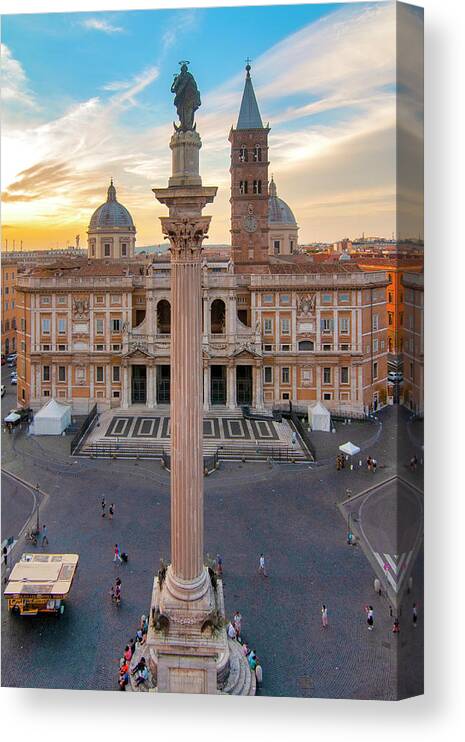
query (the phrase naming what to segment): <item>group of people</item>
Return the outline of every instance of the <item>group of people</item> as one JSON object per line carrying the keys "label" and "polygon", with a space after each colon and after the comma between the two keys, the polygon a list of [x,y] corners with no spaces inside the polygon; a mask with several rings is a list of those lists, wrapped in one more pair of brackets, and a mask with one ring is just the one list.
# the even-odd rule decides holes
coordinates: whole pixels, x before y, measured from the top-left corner
{"label": "group of people", "polygon": [[140,625],[136,633],[135,639],[131,638],[124,649],[123,655],[120,659],[119,666],[118,683],[120,690],[125,691],[131,676],[134,677],[134,683],[137,687],[148,681],[149,677],[149,671],[144,655],[131,669],[131,662],[133,662],[135,653],[138,646],[145,644],[148,631],[148,618],[143,614],[140,621]]}
{"label": "group of people", "polygon": [[227,634],[230,640],[236,641],[241,645],[242,651],[248,662],[250,668],[252,672],[255,672],[257,686],[261,685],[263,678],[263,673],[261,665],[254,649],[250,649],[247,644],[243,639],[241,634],[242,628],[242,616],[240,612],[236,611],[232,619],[227,626]]}
{"label": "group of people", "polygon": [[336,460],[336,470],[339,471],[345,468],[345,458],[344,454],[341,453],[337,455]]}
{"label": "group of people", "polygon": [[[366,615],[366,621],[368,630],[373,632],[374,626],[374,609],[372,605],[366,605],[364,608]],[[328,610],[326,605],[322,603],[321,612],[322,629],[326,630],[329,626]],[[418,619],[418,612],[416,603],[413,603],[412,612],[412,623],[414,628],[416,628]],[[396,615],[393,620],[392,633],[400,633],[400,624],[399,619]]]}

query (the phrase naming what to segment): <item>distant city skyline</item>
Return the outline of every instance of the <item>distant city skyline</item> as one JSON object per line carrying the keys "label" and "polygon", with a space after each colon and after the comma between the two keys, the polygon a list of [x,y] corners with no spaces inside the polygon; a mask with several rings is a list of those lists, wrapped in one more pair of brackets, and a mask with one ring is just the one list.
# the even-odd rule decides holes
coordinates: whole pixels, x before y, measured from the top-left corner
{"label": "distant city skyline", "polygon": [[[169,88],[180,59],[189,58],[202,95],[202,105],[196,117],[202,139],[201,168],[204,184],[219,185],[218,197],[212,209],[211,243],[229,243],[229,129],[236,124],[243,87],[245,58],[252,57],[252,77],[263,120],[270,123],[270,166],[281,198],[289,204],[300,226],[300,243],[327,242],[373,233],[389,239],[396,230],[396,107],[395,11],[392,3],[363,3],[177,10],[20,15],[3,17],[2,72],[3,133],[2,142],[3,245],[24,242],[24,249],[64,247],[79,233],[84,247],[89,219],[95,208],[104,201],[110,176],[115,180],[118,198],[130,211],[136,224],[138,245],[163,243],[158,217],[164,212],[150,190],[166,183],[170,169],[168,143],[175,113]],[[408,122],[411,136],[420,142],[423,127],[414,110]],[[414,8],[404,12],[415,44],[416,20]],[[415,205],[419,188],[416,182],[410,183],[406,201]]]}

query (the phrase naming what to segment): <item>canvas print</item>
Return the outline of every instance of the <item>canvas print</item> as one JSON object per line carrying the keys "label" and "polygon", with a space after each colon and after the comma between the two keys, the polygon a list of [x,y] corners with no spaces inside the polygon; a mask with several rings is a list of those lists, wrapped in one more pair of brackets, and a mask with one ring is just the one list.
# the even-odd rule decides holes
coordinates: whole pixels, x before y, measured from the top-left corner
{"label": "canvas print", "polygon": [[423,14],[421,8],[389,1],[248,7],[5,15],[2,19],[2,686],[125,692],[398,700],[423,693]]}

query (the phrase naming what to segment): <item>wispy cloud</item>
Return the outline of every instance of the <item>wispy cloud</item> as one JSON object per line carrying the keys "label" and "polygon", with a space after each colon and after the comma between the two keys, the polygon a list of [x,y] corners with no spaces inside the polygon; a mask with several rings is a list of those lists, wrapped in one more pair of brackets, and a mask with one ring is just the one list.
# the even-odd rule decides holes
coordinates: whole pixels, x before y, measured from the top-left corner
{"label": "wispy cloud", "polygon": [[91,30],[99,31],[108,34],[120,33],[124,31],[123,27],[115,26],[103,19],[94,18],[90,18],[83,21],[81,25],[85,28]]}
{"label": "wispy cloud", "polygon": [[9,47],[2,43],[1,46],[1,70],[2,74],[1,97],[5,103],[10,103],[17,104],[31,108],[35,108],[37,104],[36,100],[29,88],[26,74],[20,62],[14,58]]}

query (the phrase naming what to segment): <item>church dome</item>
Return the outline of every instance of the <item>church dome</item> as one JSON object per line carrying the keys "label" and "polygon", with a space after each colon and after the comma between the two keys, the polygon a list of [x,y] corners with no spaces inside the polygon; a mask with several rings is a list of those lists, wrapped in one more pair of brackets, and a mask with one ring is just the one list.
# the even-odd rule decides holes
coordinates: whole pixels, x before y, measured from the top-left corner
{"label": "church dome", "polygon": [[121,229],[126,229],[130,231],[135,231],[133,220],[128,210],[116,200],[116,191],[112,179],[108,190],[107,201],[97,208],[90,219],[89,230],[99,230],[106,231],[114,228]]}
{"label": "church dome", "polygon": [[278,197],[276,185],[272,177],[270,184],[269,209],[269,215],[268,220],[270,225],[279,224],[297,226],[296,220],[292,211],[285,201]]}

